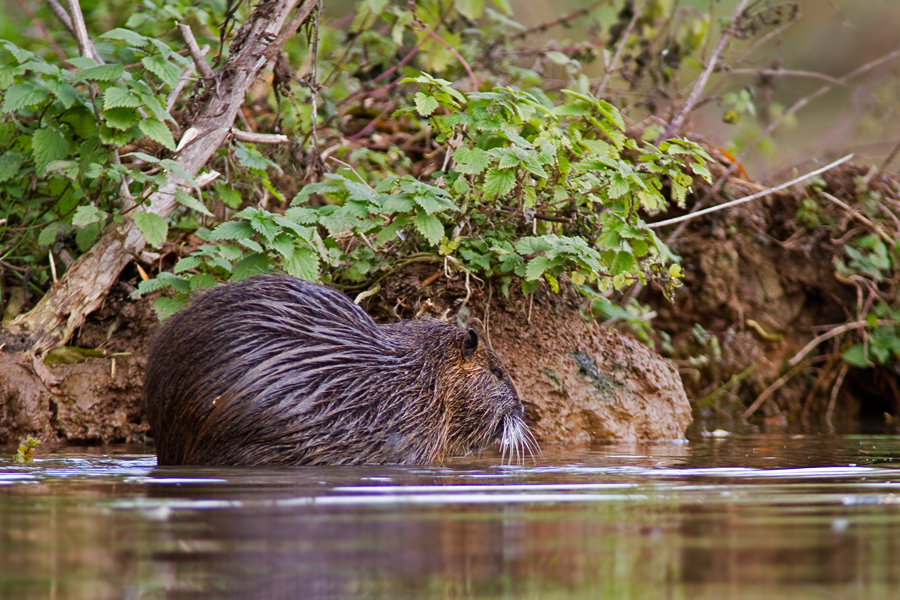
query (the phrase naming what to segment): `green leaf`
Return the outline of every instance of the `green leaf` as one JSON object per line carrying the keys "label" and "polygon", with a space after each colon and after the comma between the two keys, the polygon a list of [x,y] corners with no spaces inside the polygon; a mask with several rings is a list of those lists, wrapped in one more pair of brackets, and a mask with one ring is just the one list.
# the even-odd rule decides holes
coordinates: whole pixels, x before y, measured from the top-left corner
{"label": "green leaf", "polygon": [[69,145],[62,133],[58,129],[48,127],[37,130],[32,137],[32,150],[35,162],[35,172],[42,176],[46,167],[51,161],[60,159],[66,156],[69,152]]}
{"label": "green leaf", "polygon": [[73,107],[78,99],[78,91],[71,85],[68,82],[52,79],[46,82],[47,89],[57,98],[64,108],[69,109]]}
{"label": "green leaf", "polygon": [[434,97],[425,95],[423,92],[417,92],[414,97],[414,101],[416,106],[417,111],[421,116],[426,117],[430,116],[440,105]]}
{"label": "green leaf", "polygon": [[217,226],[209,235],[208,241],[232,240],[247,239],[251,238],[254,234],[254,230],[248,222],[244,221],[227,221]]}
{"label": "green leaf", "polygon": [[98,81],[115,81],[124,77],[125,71],[123,66],[119,64],[108,64],[106,65],[100,65],[86,69],[80,73],[80,79]]}
{"label": "green leaf", "polygon": [[92,223],[83,228],[80,228],[76,233],[76,243],[78,247],[82,252],[86,252],[90,249],[100,232],[100,227],[99,223]]}
{"label": "green leaf", "polygon": [[47,89],[30,82],[25,82],[10,87],[6,90],[2,107],[2,112],[14,112],[24,108],[34,106],[42,102],[47,99]]}
{"label": "green leaf", "polygon": [[256,275],[270,272],[272,268],[271,260],[266,253],[254,253],[235,263],[232,273],[232,281],[239,281]]}
{"label": "green leaf", "polygon": [[79,227],[84,227],[92,223],[102,222],[108,215],[107,213],[92,205],[82,205],[77,208],[72,219],[72,225]]}
{"label": "green leaf", "polygon": [[40,233],[38,237],[38,244],[42,246],[48,246],[54,243],[57,238],[58,232],[65,231],[69,229],[68,225],[64,222],[60,221],[55,221],[46,226]]}
{"label": "green leaf", "polygon": [[862,344],[856,344],[842,353],[843,360],[849,364],[858,368],[867,368],[871,366],[865,355],[864,349]]}
{"label": "green leaf", "polygon": [[291,275],[305,280],[314,282],[319,280],[319,262],[318,255],[312,250],[308,248],[298,248],[294,252],[290,259],[285,264],[285,270]]}
{"label": "green leaf", "polygon": [[400,213],[408,213],[412,211],[416,203],[409,196],[396,194],[397,195],[391,195],[382,205],[382,210],[385,214],[397,212]]}
{"label": "green leaf", "polygon": [[155,119],[143,119],[138,124],[141,131],[153,140],[161,144],[171,151],[175,150],[176,146],[171,132],[165,124]]}
{"label": "green leaf", "polygon": [[613,275],[628,274],[632,273],[635,268],[634,256],[629,252],[623,251],[619,251],[616,255],[610,267],[610,270]]}
{"label": "green leaf", "polygon": [[113,128],[124,131],[130,129],[141,120],[140,114],[133,108],[121,107],[102,111],[102,115],[108,125]]}
{"label": "green leaf", "polygon": [[480,174],[490,163],[491,157],[487,152],[478,148],[474,148],[460,147],[453,151],[453,158],[456,163],[454,170],[460,173],[471,174]]}
{"label": "green leaf", "polygon": [[115,28],[100,35],[99,38],[104,39],[119,40],[123,41],[132,46],[142,48],[148,44],[147,38],[135,32],[128,29],[119,28]]}
{"label": "green leaf", "polygon": [[255,209],[248,220],[253,230],[265,237],[270,242],[281,230],[280,226],[273,222],[269,215],[261,209]]}
{"label": "green leaf", "polygon": [[155,214],[140,210],[134,214],[134,221],[147,243],[152,247],[156,248],[160,246],[165,242],[168,228],[165,220]]}
{"label": "green leaf", "polygon": [[141,100],[124,87],[113,86],[106,89],[103,95],[103,106],[104,110],[120,107],[125,107],[136,108],[142,105]]}
{"label": "green leaf", "polygon": [[444,236],[444,227],[436,216],[430,215],[425,212],[419,211],[416,215],[414,223],[418,231],[423,234],[431,245],[437,245]]}
{"label": "green leaf", "polygon": [[207,209],[201,201],[188,194],[184,189],[178,188],[175,193],[175,198],[178,203],[184,206],[207,216],[213,216],[213,213]]}
{"label": "green leaf", "polygon": [[149,71],[157,76],[171,88],[174,88],[177,83],[180,76],[181,68],[163,57],[157,56],[144,57],[141,61],[142,65]]}
{"label": "green leaf", "polygon": [[162,296],[154,301],[153,308],[159,321],[163,321],[183,309],[186,304],[186,301],[181,299]]}
{"label": "green leaf", "polygon": [[19,174],[19,170],[24,161],[24,154],[16,152],[6,152],[2,155],[0,155],[0,183],[10,180]]}
{"label": "green leaf", "polygon": [[473,20],[477,20],[482,14],[484,7],[484,0],[455,0],[455,7],[460,13]]}
{"label": "green leaf", "polygon": [[526,265],[525,274],[525,280],[531,281],[539,279],[547,269],[557,265],[557,261],[544,255],[543,255],[532,258]]}
{"label": "green leaf", "polygon": [[511,169],[500,169],[496,167],[489,169],[485,177],[483,190],[487,199],[493,199],[505,195],[515,187],[516,182],[515,171]]}

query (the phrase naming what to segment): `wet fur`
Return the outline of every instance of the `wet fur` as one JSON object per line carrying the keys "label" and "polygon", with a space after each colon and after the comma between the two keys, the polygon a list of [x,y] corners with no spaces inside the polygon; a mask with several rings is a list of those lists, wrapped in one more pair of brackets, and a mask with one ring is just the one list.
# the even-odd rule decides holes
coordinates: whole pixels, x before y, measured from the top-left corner
{"label": "wet fur", "polygon": [[213,289],[201,295],[184,310],[165,321],[151,345],[146,375],[145,404],[157,445],[158,464],[249,465],[330,465],[380,463],[429,464],[500,442],[505,455],[520,457],[534,445],[522,419],[523,408],[511,379],[495,355],[474,334],[431,319],[379,325],[344,295],[327,287],[284,276],[264,275]]}

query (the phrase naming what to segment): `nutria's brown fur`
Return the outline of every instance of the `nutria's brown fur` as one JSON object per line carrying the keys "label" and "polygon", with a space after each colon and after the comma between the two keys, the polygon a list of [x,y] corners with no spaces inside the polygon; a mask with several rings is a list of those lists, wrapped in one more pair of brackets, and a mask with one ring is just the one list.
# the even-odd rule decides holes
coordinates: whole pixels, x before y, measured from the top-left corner
{"label": "nutria's brown fur", "polygon": [[150,347],[145,386],[146,409],[157,445],[158,464],[249,465],[326,465],[379,463],[428,464],[500,442],[505,452],[519,456],[533,444],[522,419],[523,408],[511,379],[494,354],[478,342],[477,335],[431,319],[379,325],[339,291],[285,276],[263,275],[207,291],[163,324]]}

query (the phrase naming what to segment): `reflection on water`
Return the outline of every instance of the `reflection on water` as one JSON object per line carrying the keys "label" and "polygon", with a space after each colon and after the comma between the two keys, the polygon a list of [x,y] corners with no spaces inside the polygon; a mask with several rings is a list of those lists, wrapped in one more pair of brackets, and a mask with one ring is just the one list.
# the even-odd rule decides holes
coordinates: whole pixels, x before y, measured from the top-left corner
{"label": "reflection on water", "polygon": [[28,468],[12,463],[13,450],[0,453],[0,598],[765,598],[900,598],[900,439],[889,436],[818,437],[760,435],[721,440],[696,440],[689,444],[611,444],[585,449],[545,446],[543,459],[536,465],[502,466],[497,455],[466,458],[435,468],[367,467],[258,469],[222,468],[156,468],[154,457],[128,449],[70,449],[45,455]]}

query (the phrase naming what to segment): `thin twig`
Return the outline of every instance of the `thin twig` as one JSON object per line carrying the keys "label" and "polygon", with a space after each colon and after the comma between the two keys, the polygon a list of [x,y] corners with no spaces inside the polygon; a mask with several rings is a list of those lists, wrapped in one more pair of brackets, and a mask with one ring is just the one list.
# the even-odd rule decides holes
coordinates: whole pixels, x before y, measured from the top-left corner
{"label": "thin twig", "polygon": [[[860,320],[838,326],[818,336],[812,340],[788,361],[788,366],[793,366],[800,362],[806,355],[822,342],[851,330],[865,327],[869,325],[869,322],[865,320]],[[886,320],[877,320],[875,325],[896,325],[896,321]]]}
{"label": "thin twig", "polygon": [[40,30],[43,38],[54,50],[61,62],[65,64],[70,68],[72,67],[67,62],[65,54],[47,30],[43,24],[35,15],[24,0],[17,0],[18,3],[23,12],[28,16],[34,26]]}
{"label": "thin twig", "polygon": [[739,69],[727,69],[723,71],[724,74],[781,77],[783,76],[816,79],[825,81],[837,86],[847,86],[846,82],[828,75],[811,71],[771,69]]}
{"label": "thin twig", "polygon": [[313,37],[311,47],[310,71],[308,77],[308,84],[311,94],[311,135],[314,160],[311,166],[313,171],[322,172],[318,170],[325,168],[321,155],[317,137],[317,104],[318,100],[317,73],[317,56],[319,33],[319,27],[322,11],[322,0],[318,0],[317,10],[314,25]]}
{"label": "thin twig", "polygon": [[463,57],[450,45],[426,25],[422,22],[421,26],[423,30],[430,36],[449,50],[453,55],[462,65],[466,71],[472,83],[474,92],[479,89],[479,83],[471,68]]}
{"label": "thin twig", "polygon": [[738,19],[743,12],[749,0],[741,0],[733,12],[728,26],[721,32],[719,41],[710,58],[708,65],[699,78],[687,100],[657,140],[659,142],[669,138],[681,125],[700,97],[712,72],[715,68],[720,56],[732,34],[731,27]]}
{"label": "thin twig", "polygon": [[600,0],[588,6],[561,17],[553,21],[535,26],[507,37],[503,41],[512,41],[524,38],[534,33],[539,33],[544,32],[558,25],[565,25],[574,20],[589,13],[602,4],[606,4],[611,2],[611,0]]}
{"label": "thin twig", "polygon": [[[782,123],[784,119],[793,114],[820,96],[834,88],[835,84],[827,84],[812,93],[800,99],[783,112],[778,118],[772,120],[763,132],[741,152],[698,203],[702,204],[705,200],[717,193],[746,157]],[[867,63],[837,80],[844,83],[888,61],[900,56],[900,48]]]}
{"label": "thin twig", "polygon": [[56,0],[47,0],[47,3],[50,9],[54,14],[72,35],[75,35],[74,25],[71,18],[66,11],[64,7]]}
{"label": "thin twig", "polygon": [[670,219],[649,224],[649,228],[657,228],[681,222],[690,219],[744,203],[766,196],[784,189],[808,179],[812,178],[850,160],[855,155],[849,154],[842,158],[814,171],[774,187],[719,205],[708,208]]}
{"label": "thin twig", "polygon": [[[170,113],[173,109],[177,100],[186,84],[194,75],[196,67],[193,61],[183,68],[175,87],[171,91],[167,99],[166,111]],[[198,50],[202,58],[210,51],[210,45],[206,44]]]}
{"label": "thin twig", "polygon": [[890,246],[895,244],[897,241],[887,234],[875,223],[859,213],[845,203],[834,196],[824,191],[818,192],[825,198],[836,204],[848,212],[852,216],[861,222],[873,229],[878,236]]}
{"label": "thin twig", "polygon": [[186,24],[180,23],[178,27],[186,43],[189,52],[198,71],[203,79],[210,80],[215,79],[215,73],[206,61],[203,53],[198,45],[190,27]]}
{"label": "thin twig", "polygon": [[808,361],[795,366],[767,387],[746,410],[742,413],[741,418],[745,420],[751,416],[770,396],[798,373],[809,366],[812,361]]}
{"label": "thin twig", "polygon": [[841,368],[832,388],[828,406],[826,411],[825,420],[826,427],[830,430],[833,430],[832,418],[839,392],[845,378],[849,370],[849,363],[844,363]]}
{"label": "thin twig", "polygon": [[605,72],[594,94],[595,98],[601,98],[611,74],[615,70],[621,55],[633,29],[640,15],[646,0],[640,0],[637,6],[633,7],[633,15],[616,48],[616,50],[610,62],[606,67]]}

